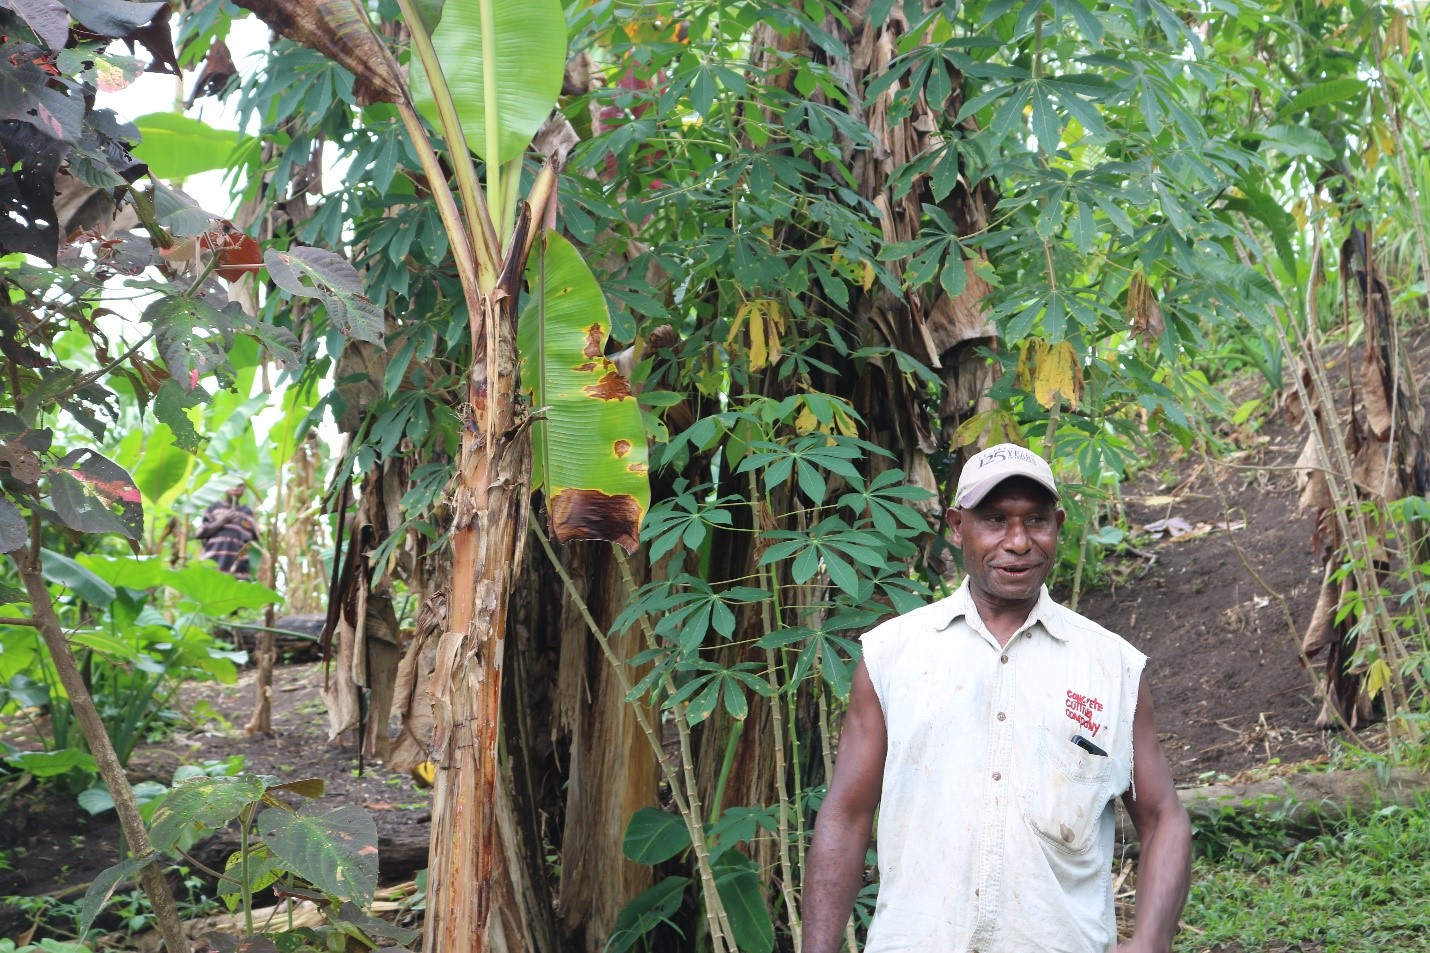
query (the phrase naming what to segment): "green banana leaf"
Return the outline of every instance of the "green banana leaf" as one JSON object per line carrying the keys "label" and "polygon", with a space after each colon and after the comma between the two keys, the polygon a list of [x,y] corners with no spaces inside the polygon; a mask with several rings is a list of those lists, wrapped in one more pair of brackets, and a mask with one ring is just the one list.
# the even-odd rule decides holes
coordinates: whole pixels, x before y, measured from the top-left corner
{"label": "green banana leaf", "polygon": [[[473,150],[485,160],[503,163],[519,158],[555,105],[561,87],[567,49],[567,26],[560,0],[469,0],[445,5],[431,37],[463,129]],[[496,40],[495,72],[500,131],[494,157],[486,140],[481,6],[492,3]],[[411,74],[411,92],[416,107],[435,127],[441,128],[427,73],[414,62]],[[424,8],[423,18],[431,16]]]}
{"label": "green banana leaf", "polygon": [[141,116],[133,121],[143,137],[133,151],[136,156],[148,164],[150,173],[158,179],[183,179],[202,172],[224,168],[243,137],[238,131],[214,128],[199,120],[173,112],[159,112]]}
{"label": "green banana leaf", "polygon": [[530,293],[518,327],[518,348],[522,358],[522,388],[531,395],[533,414],[533,489],[544,487],[553,536],[558,540],[595,539],[616,541],[632,552],[637,545],[641,521],[649,506],[648,456],[643,421],[629,383],[603,354],[611,320],[601,290],[576,248],[556,232],[547,231],[539,244],[527,272]]}

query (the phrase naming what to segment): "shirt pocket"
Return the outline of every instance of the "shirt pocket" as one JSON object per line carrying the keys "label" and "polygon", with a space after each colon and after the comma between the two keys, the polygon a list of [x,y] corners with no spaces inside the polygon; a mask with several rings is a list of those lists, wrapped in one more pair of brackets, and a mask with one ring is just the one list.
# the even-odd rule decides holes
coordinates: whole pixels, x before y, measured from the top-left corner
{"label": "shirt pocket", "polygon": [[1098,828],[1098,822],[1109,799],[1108,788],[1114,765],[1109,757],[1092,754],[1046,728],[1040,728],[1037,733],[1031,763],[1025,764],[1021,774],[1020,803],[1027,823],[1044,840],[1059,850],[1073,854],[1082,853],[1090,847]]}

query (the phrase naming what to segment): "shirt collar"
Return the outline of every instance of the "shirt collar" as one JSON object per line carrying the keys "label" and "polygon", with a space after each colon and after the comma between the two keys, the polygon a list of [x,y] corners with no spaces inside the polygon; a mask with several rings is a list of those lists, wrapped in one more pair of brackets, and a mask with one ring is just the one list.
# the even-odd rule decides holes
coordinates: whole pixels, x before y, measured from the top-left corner
{"label": "shirt collar", "polygon": [[[968,578],[966,576],[959,588],[939,604],[941,611],[937,619],[936,629],[946,628],[960,618],[966,618],[972,624],[977,623],[976,628],[984,628],[971,595]],[[1068,641],[1068,634],[1064,631],[1058,612],[1059,608],[1045,585],[1040,588],[1039,597],[1019,631],[1038,625],[1053,638],[1063,642]]]}

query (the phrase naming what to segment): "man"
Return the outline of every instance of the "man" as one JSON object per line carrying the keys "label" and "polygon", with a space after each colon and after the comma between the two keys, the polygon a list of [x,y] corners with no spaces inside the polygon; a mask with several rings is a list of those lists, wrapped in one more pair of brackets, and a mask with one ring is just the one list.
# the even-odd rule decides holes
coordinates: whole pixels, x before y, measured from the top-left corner
{"label": "man", "polygon": [[249,545],[258,537],[252,508],[240,503],[246,487],[242,482],[224,492],[223,499],[212,504],[204,511],[198,536],[203,542],[200,558],[214,560],[220,570],[241,579],[251,578],[248,556]]}
{"label": "man", "polygon": [[[1157,738],[1151,699],[1142,671],[1146,657],[1118,636],[1053,602],[1043,585],[1053,566],[1064,515],[1050,466],[1027,449],[1004,443],[974,456],[963,471],[948,522],[968,576],[956,594],[880,625],[865,635],[843,728],[834,778],[818,816],[804,889],[803,953],[836,953],[858,889],[875,812],[879,808],[880,891],[866,953],[1169,953],[1190,880],[1190,828]],[[1115,822],[1113,800],[1121,796],[1141,840],[1134,935],[1119,947],[1110,879]]]}

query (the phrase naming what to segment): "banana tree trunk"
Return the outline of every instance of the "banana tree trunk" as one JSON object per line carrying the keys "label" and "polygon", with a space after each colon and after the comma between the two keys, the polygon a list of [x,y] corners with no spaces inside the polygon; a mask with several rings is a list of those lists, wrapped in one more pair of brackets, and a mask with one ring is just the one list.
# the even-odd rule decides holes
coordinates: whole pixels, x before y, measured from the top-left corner
{"label": "banana tree trunk", "polygon": [[433,758],[437,768],[434,790],[425,950],[431,953],[489,950],[486,928],[493,906],[498,865],[498,735],[508,597],[527,529],[531,452],[526,433],[517,431],[514,390],[518,377],[515,343],[515,294],[483,294],[484,316],[473,315],[473,325],[496,330],[494,342],[483,333],[475,343],[467,413],[453,505],[453,569],[448,628],[438,642],[435,669],[429,686],[434,718]]}

